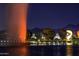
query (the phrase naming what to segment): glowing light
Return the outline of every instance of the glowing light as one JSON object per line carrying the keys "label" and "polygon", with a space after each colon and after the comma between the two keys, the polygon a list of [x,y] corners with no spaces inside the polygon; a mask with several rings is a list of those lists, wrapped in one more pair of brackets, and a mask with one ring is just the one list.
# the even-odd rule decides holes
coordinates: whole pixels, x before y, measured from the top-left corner
{"label": "glowing light", "polygon": [[67,32],[66,38],[69,39],[71,39],[73,34],[71,30],[67,30],[66,32]]}
{"label": "glowing light", "polygon": [[77,31],[77,38],[79,38],[79,31]]}
{"label": "glowing light", "polygon": [[54,39],[61,39],[60,35],[57,33],[56,32],[56,37],[55,35]]}
{"label": "glowing light", "polygon": [[20,38],[21,42],[25,43],[26,37],[26,10],[27,12],[26,8],[26,4],[21,4],[19,8],[18,9],[20,10],[19,15],[19,29],[18,27],[19,31],[18,29],[19,36],[19,40]]}
{"label": "glowing light", "polygon": [[73,32],[70,30],[66,30],[67,34],[66,35],[66,44],[68,45],[72,45],[72,38]]}
{"label": "glowing light", "polygon": [[9,29],[8,27],[9,37],[12,39],[16,39],[14,40],[18,39],[18,41],[22,42],[20,43],[25,43],[27,30],[27,25],[26,27],[27,23],[26,25],[27,21],[26,23],[27,18],[27,14],[28,4],[26,4],[22,3],[24,4],[20,3],[18,4],[9,4],[8,11],[9,12],[8,15],[9,20],[8,21],[8,25]]}

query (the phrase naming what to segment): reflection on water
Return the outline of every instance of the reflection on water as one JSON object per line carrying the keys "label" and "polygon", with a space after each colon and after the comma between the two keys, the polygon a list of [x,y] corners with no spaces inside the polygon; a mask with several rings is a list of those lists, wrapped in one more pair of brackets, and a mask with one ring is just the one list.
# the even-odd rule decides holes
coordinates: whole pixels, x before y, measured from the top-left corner
{"label": "reflection on water", "polygon": [[37,45],[37,47],[31,46],[30,49],[30,55],[33,56],[31,55],[42,56],[65,56],[66,54],[65,55],[66,49],[64,45],[64,47],[62,46],[42,46],[38,47]]}
{"label": "reflection on water", "polygon": [[27,47],[1,47],[0,50],[0,55],[5,56],[5,55],[10,56],[73,56],[71,55],[75,56],[78,56],[79,55],[78,51],[79,53],[79,47],[77,46],[31,46]]}
{"label": "reflection on water", "polygon": [[73,50],[72,49],[73,47],[69,45],[69,46],[66,47],[66,52],[67,56],[72,56]]}
{"label": "reflection on water", "polygon": [[0,49],[0,55],[4,55],[13,56],[24,56],[28,55],[28,47],[4,47],[6,48],[2,47]]}
{"label": "reflection on water", "polygon": [[79,46],[73,46],[73,56],[79,56]]}

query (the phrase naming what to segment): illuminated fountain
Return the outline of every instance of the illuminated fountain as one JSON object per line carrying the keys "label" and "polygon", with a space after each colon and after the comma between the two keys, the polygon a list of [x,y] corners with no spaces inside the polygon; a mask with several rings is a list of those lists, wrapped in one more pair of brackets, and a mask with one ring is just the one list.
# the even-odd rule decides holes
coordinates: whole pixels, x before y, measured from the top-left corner
{"label": "illuminated fountain", "polygon": [[27,23],[26,22],[27,18],[27,14],[28,4],[24,4],[20,3],[18,4],[8,4],[8,9],[7,7],[8,11],[8,35],[9,33],[8,37],[11,38],[9,40],[13,42],[16,40],[17,43],[26,43],[27,38],[26,40],[27,33],[26,35],[27,31],[27,25],[26,27]]}

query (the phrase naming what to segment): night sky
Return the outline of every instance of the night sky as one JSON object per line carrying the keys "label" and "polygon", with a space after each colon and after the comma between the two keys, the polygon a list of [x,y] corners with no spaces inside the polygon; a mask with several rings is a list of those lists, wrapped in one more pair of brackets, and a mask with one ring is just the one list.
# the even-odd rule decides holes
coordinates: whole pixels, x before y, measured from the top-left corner
{"label": "night sky", "polygon": [[7,16],[6,11],[6,4],[0,4],[0,30],[5,30],[6,28],[6,20],[7,22],[6,18],[6,14]]}
{"label": "night sky", "polygon": [[[65,3],[61,4],[52,3],[50,4],[43,3],[45,4],[38,3],[40,4],[29,4],[28,13],[28,17],[27,24],[26,24],[28,27],[28,29],[37,28],[35,27],[40,28],[47,28],[48,27],[54,29],[62,28],[69,24],[78,24],[79,22],[79,4],[65,4],[67,3],[63,4]],[[7,26],[6,20],[7,22],[6,15],[7,17],[6,9],[7,11],[6,7],[9,7],[5,5],[7,4],[0,4],[0,30],[6,29],[6,24]]]}
{"label": "night sky", "polygon": [[42,4],[38,3],[40,4],[29,4],[28,20],[28,29],[37,28],[47,28],[47,27],[55,29],[62,28],[69,24],[78,24],[79,22],[79,4],[63,4],[65,3],[61,4],[54,4],[56,3],[52,4],[54,3],[48,4]]}

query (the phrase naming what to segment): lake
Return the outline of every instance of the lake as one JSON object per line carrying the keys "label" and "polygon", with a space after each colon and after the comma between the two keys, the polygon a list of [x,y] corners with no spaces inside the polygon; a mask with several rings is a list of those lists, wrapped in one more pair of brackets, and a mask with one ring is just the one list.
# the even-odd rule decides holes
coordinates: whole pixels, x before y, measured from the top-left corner
{"label": "lake", "polygon": [[17,46],[13,47],[0,47],[0,56],[79,56],[79,46],[67,46],[63,45],[65,46],[25,46],[15,47]]}

